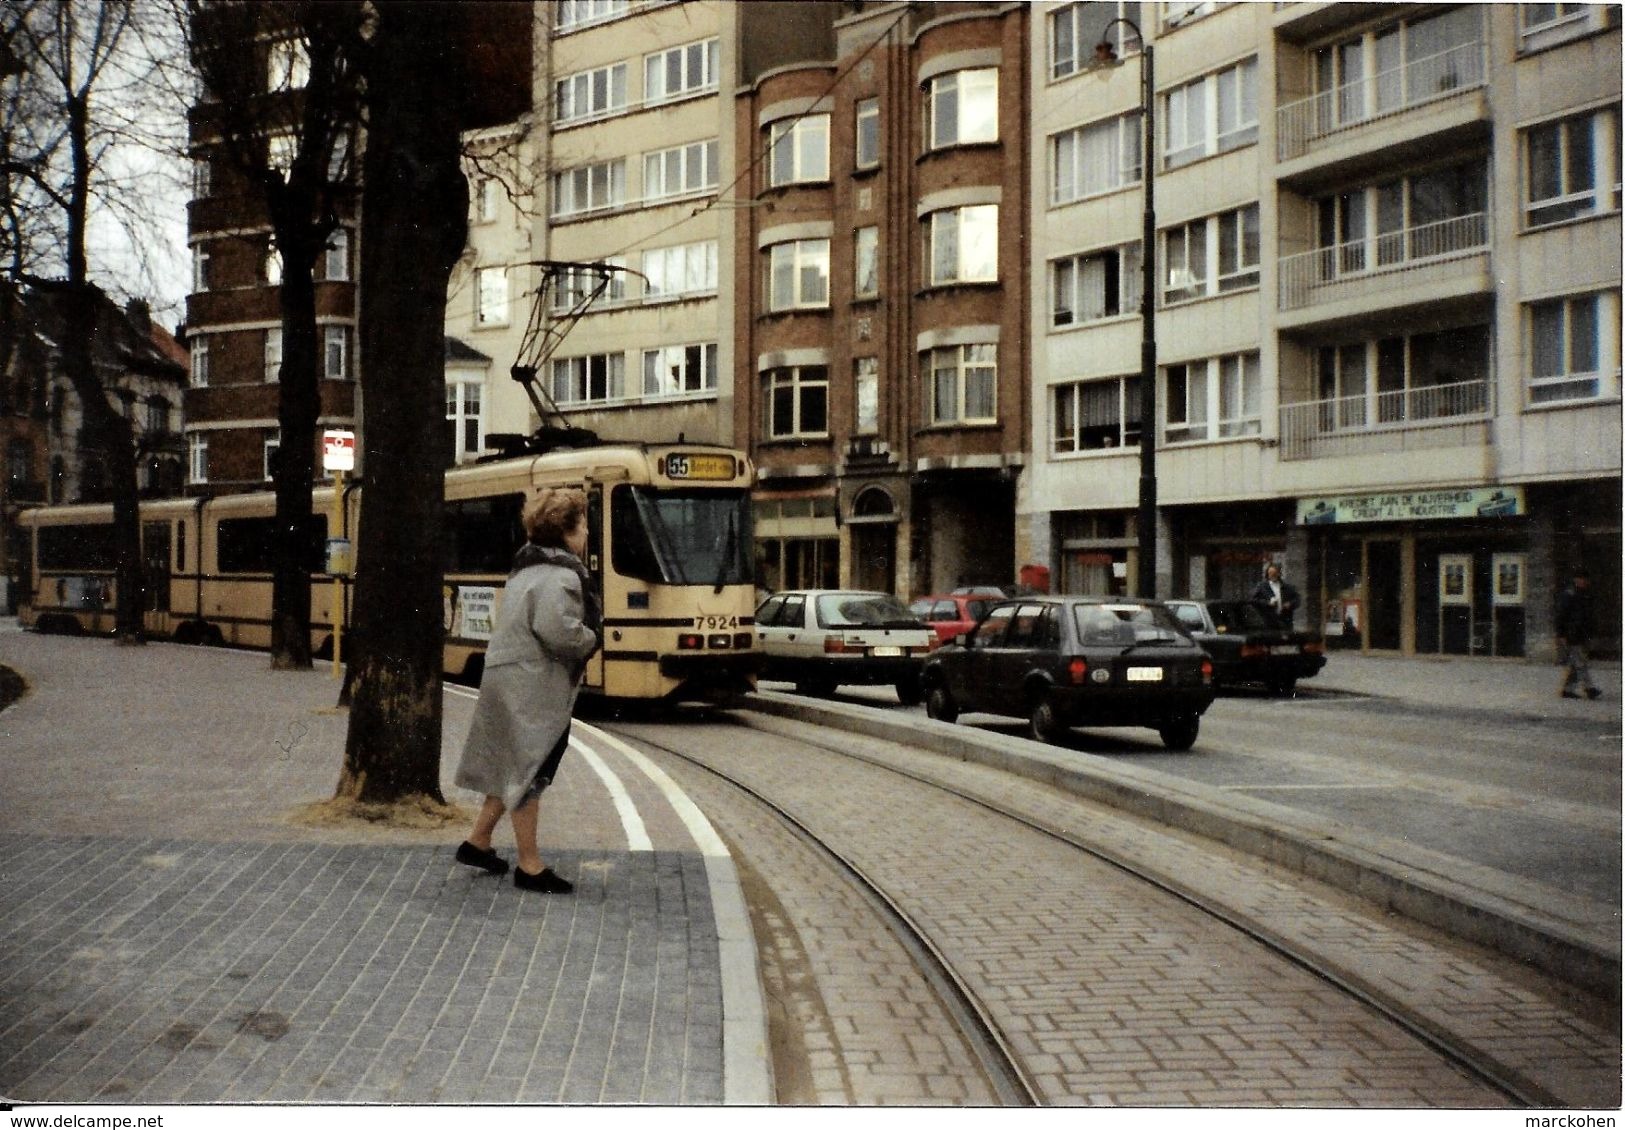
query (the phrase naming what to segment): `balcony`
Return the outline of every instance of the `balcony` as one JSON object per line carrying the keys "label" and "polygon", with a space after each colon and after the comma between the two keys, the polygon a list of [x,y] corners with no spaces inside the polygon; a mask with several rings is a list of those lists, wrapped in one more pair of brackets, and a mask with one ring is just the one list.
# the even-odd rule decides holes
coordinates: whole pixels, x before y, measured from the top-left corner
{"label": "balcony", "polygon": [[1277,159],[1283,163],[1301,158],[1421,107],[1457,97],[1486,85],[1485,44],[1475,40],[1392,69],[1280,107],[1277,112]]}
{"label": "balcony", "polygon": [[1377,454],[1462,445],[1484,441],[1485,424],[1493,411],[1493,386],[1487,378],[1467,381],[1288,404],[1280,406],[1280,460],[1285,461]]}
{"label": "balcony", "polygon": [[1424,285],[1464,283],[1471,289],[1489,283],[1483,268],[1488,258],[1491,226],[1488,213],[1478,212],[1285,257],[1278,263],[1279,309],[1284,312],[1336,303],[1345,304],[1375,299],[1381,304],[1393,305],[1397,295],[1416,292]]}

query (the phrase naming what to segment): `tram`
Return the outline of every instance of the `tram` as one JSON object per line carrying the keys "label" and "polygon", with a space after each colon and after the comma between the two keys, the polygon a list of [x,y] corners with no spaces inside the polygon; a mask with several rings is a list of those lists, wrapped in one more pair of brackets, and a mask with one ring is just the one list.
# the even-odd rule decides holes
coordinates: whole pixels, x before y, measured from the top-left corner
{"label": "tram", "polygon": [[[443,531],[444,671],[449,677],[478,680],[514,553],[524,541],[519,512],[529,494],[542,487],[579,487],[588,497],[589,540],[586,563],[604,608],[605,642],[584,673],[583,693],[618,700],[722,700],[752,688],[759,659],[753,632],[754,594],[750,492],[754,471],[745,454],[729,448],[683,444],[612,444],[484,462],[446,472]],[[155,638],[266,649],[270,646],[274,493],[143,501],[140,507],[141,542],[147,581],[145,628]],[[26,509],[17,520],[27,539],[18,616],[21,626],[44,632],[111,633],[116,603],[112,506],[104,503]],[[305,544],[312,586],[311,649],[330,657],[336,618],[348,631],[351,580],[345,563],[328,561],[329,539],[355,539],[363,482],[344,489],[342,530],[329,531],[335,488],[316,489]]]}

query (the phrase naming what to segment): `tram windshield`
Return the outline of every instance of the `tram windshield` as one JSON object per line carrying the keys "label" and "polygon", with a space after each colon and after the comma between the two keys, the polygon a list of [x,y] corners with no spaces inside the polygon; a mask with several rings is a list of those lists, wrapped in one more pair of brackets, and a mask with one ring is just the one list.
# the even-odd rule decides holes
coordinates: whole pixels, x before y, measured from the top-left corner
{"label": "tram windshield", "polygon": [[752,582],[751,551],[753,540],[748,493],[742,490],[659,490],[641,486],[621,485],[614,488],[611,504],[612,566],[621,575],[657,583],[722,586]]}

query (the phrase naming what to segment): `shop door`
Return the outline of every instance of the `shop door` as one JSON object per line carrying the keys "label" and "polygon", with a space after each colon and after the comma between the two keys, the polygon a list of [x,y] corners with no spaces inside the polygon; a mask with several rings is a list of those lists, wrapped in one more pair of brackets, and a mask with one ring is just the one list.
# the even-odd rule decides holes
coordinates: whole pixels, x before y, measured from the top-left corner
{"label": "shop door", "polygon": [[1400,650],[1402,641],[1403,585],[1401,543],[1396,540],[1368,540],[1365,544],[1365,639],[1367,648],[1373,650]]}

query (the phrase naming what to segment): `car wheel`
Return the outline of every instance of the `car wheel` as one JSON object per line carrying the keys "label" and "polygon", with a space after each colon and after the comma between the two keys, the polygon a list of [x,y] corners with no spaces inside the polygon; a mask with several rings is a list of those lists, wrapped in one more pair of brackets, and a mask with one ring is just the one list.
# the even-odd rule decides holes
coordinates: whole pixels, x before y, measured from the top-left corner
{"label": "car wheel", "polygon": [[1297,680],[1295,676],[1270,681],[1269,686],[1270,693],[1278,697],[1292,697],[1295,693]]}
{"label": "car wheel", "polygon": [[894,685],[900,704],[907,706],[915,706],[922,702],[925,696],[924,691],[917,676],[905,678]]}
{"label": "car wheel", "polygon": [[1166,723],[1159,728],[1159,733],[1166,748],[1175,751],[1187,751],[1194,745],[1199,733],[1200,719],[1198,715],[1188,715]]}
{"label": "car wheel", "polygon": [[1056,743],[1068,728],[1061,722],[1047,696],[1038,698],[1032,705],[1029,714],[1030,734],[1034,740],[1046,743]]}
{"label": "car wheel", "polygon": [[939,686],[931,689],[925,698],[927,717],[947,723],[955,722],[959,713],[958,704],[946,687]]}

